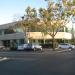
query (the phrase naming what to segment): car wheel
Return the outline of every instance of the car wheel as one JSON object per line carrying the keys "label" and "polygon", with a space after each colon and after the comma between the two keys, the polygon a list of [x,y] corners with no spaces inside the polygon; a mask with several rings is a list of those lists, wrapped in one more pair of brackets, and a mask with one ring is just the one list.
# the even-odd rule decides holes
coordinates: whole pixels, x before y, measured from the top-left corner
{"label": "car wheel", "polygon": [[61,47],[58,48],[61,49]]}
{"label": "car wheel", "polygon": [[73,48],[71,47],[67,48],[70,50]]}
{"label": "car wheel", "polygon": [[40,50],[42,51],[42,47]]}
{"label": "car wheel", "polygon": [[32,49],[35,51],[36,51],[36,48]]}

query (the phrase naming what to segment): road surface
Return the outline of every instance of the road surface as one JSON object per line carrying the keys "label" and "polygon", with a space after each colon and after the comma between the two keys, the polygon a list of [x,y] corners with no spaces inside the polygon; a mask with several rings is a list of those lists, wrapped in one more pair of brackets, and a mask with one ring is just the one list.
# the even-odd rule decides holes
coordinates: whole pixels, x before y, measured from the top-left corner
{"label": "road surface", "polygon": [[9,59],[1,61],[0,62],[0,75],[75,75],[75,50],[71,50],[73,51],[55,52],[51,54],[52,53],[46,53],[48,52],[44,53],[34,52],[36,53],[32,52],[27,52],[21,51],[23,52],[18,51],[14,51],[13,53],[13,51],[9,52],[0,52],[0,57],[6,57]]}

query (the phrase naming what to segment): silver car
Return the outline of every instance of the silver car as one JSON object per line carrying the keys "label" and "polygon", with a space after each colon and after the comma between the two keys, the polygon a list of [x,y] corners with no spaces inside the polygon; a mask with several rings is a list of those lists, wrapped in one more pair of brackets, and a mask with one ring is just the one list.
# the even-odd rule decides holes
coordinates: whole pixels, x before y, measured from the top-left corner
{"label": "silver car", "polygon": [[42,46],[38,44],[32,44],[32,48],[34,51],[37,50],[41,50],[42,52]]}
{"label": "silver car", "polygon": [[31,50],[37,51],[35,50],[41,50],[42,52],[42,46],[38,44],[21,44],[23,45],[19,45],[17,48],[17,50],[28,50],[26,51]]}
{"label": "silver car", "polygon": [[67,49],[74,49],[75,47],[75,46],[67,43],[62,43],[58,45],[58,48]]}
{"label": "silver car", "polygon": [[25,50],[23,49],[27,48],[27,44],[22,44],[18,46],[17,49],[18,50]]}

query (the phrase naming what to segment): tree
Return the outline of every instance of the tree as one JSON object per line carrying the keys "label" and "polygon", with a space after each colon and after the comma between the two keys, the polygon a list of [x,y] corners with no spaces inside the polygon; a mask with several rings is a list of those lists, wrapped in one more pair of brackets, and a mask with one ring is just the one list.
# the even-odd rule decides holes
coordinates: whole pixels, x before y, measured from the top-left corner
{"label": "tree", "polygon": [[[62,0],[64,5],[66,8],[66,10],[67,16],[71,18],[73,24],[74,22],[75,24],[75,0]],[[72,44],[75,44],[75,43],[74,30],[73,25],[72,23],[72,30],[71,28],[72,36]]]}
{"label": "tree", "polygon": [[41,8],[39,9],[40,17],[40,18],[42,21],[40,25],[42,25],[42,31],[48,34],[52,37],[53,43],[53,50],[55,50],[55,36],[57,33],[58,32],[63,28],[61,27],[64,27],[65,26],[67,22],[67,20],[66,16],[67,18],[64,7],[63,6],[60,2],[60,1],[57,3],[52,2],[49,0],[45,0],[48,1],[48,8],[47,9],[43,8]]}
{"label": "tree", "polygon": [[[55,38],[54,38],[58,31],[59,32],[62,28],[63,27],[64,27],[68,21],[68,18],[71,18],[69,17],[74,18],[75,16],[75,0],[58,0],[58,3],[55,3],[50,0],[44,0],[48,2],[48,8],[46,9],[40,8],[39,13],[40,11],[40,17],[41,17],[43,21],[46,26],[46,30],[45,30],[47,34],[48,34],[52,37],[53,41],[53,50],[54,48],[54,42]],[[74,39],[73,40],[74,42]]]}
{"label": "tree", "polygon": [[20,17],[22,18],[22,19],[18,21],[17,21],[15,26],[16,28],[20,28],[24,33],[25,35],[25,39],[26,43],[29,43],[28,33],[31,31],[32,31],[32,27],[35,29],[38,21],[40,20],[37,18],[37,13],[35,8],[30,8],[32,7],[28,6],[25,11],[27,13],[23,15],[25,16]]}
{"label": "tree", "polygon": [[[37,16],[37,13],[35,8],[32,8],[28,6],[25,12],[27,13],[22,17],[22,20],[17,22],[17,26],[21,28],[22,28],[23,32],[24,32],[26,37],[24,38],[28,38],[28,36],[26,36],[26,33],[31,31],[31,28],[34,27],[34,28],[39,30],[43,33],[49,34],[52,38],[53,42],[53,50],[55,50],[55,44],[54,46],[55,42],[55,36],[57,33],[58,32],[63,28],[64,28],[66,24],[68,21],[68,17],[75,15],[75,9],[74,8],[75,0],[70,1],[72,0],[58,0],[58,2],[57,3],[53,2],[50,0],[44,0],[48,2],[48,6],[45,10],[45,8],[40,8],[39,11],[39,16]],[[72,11],[74,12],[71,12]]]}

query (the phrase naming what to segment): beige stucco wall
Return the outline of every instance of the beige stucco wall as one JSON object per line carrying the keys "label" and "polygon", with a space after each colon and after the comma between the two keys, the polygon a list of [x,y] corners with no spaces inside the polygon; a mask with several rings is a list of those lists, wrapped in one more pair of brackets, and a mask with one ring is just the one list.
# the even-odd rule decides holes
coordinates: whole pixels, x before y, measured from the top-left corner
{"label": "beige stucco wall", "polygon": [[[43,35],[41,32],[30,32],[29,34],[28,32],[28,37],[32,38],[33,39],[43,39],[43,38],[47,39],[51,39],[52,37],[49,35],[48,34],[44,36]],[[71,39],[71,35],[72,37],[71,33],[63,32],[58,32],[55,37],[55,39]]]}
{"label": "beige stucco wall", "polygon": [[[5,40],[18,39],[23,39],[24,37],[24,33],[20,32],[18,33],[8,34],[0,35],[0,40]],[[28,34],[28,38],[37,39],[45,39],[43,38],[48,39],[52,39],[52,37],[51,36],[47,34],[44,36],[43,37],[43,33],[39,32],[29,32]],[[71,35],[72,36],[70,33],[62,32],[58,32],[55,37],[55,39],[71,39]]]}

